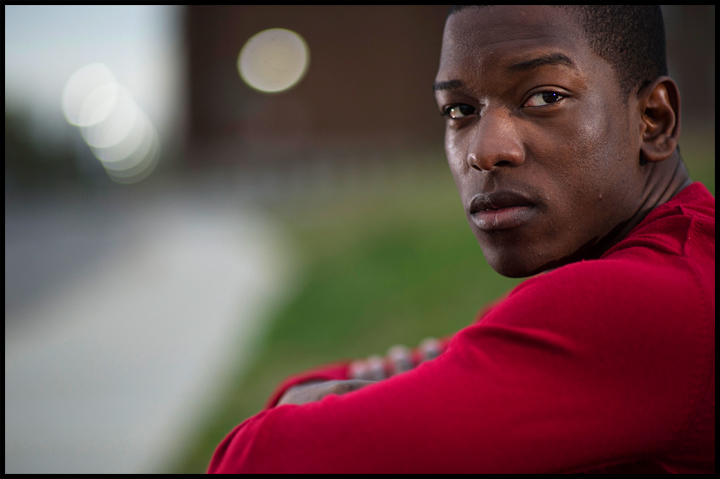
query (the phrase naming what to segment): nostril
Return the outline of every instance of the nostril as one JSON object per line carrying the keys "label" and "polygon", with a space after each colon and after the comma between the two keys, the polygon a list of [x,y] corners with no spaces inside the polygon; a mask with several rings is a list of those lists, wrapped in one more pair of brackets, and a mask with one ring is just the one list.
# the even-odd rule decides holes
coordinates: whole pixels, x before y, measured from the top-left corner
{"label": "nostril", "polygon": [[482,171],[482,169],[475,164],[471,164],[471,167],[476,170],[478,171]]}

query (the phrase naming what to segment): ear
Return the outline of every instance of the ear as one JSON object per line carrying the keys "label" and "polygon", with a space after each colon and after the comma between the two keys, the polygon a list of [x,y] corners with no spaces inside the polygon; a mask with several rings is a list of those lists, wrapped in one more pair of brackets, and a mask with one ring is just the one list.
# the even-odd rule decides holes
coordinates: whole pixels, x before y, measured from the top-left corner
{"label": "ear", "polygon": [[638,92],[638,104],[640,111],[642,141],[641,146],[641,158],[650,162],[658,162],[666,159],[671,156],[676,149],[680,134],[680,97],[678,87],[672,79],[666,76],[661,76]]}

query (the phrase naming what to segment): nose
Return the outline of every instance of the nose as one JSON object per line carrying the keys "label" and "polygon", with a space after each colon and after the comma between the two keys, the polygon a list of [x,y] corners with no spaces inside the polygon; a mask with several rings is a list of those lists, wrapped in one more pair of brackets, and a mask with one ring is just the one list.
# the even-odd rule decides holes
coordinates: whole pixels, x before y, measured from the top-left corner
{"label": "nose", "polygon": [[501,110],[487,111],[476,124],[474,135],[468,148],[467,161],[469,167],[479,171],[490,171],[501,166],[520,166],[524,161],[525,152],[515,125],[509,113]]}

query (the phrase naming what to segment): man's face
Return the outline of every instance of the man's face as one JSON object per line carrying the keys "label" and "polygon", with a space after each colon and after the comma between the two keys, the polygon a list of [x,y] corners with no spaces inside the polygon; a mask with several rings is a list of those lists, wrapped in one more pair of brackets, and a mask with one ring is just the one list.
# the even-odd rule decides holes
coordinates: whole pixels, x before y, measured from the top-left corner
{"label": "man's face", "polygon": [[594,245],[638,211],[643,188],[639,166],[640,136],[638,124],[632,114],[633,102],[623,104],[615,74],[609,64],[589,49],[574,18],[558,8],[538,6],[498,6],[479,9],[472,7],[450,15],[445,28],[440,66],[436,79],[436,99],[441,110],[448,113],[445,142],[447,158],[471,226],[490,265],[501,274],[512,277],[528,276],[591,255]]}

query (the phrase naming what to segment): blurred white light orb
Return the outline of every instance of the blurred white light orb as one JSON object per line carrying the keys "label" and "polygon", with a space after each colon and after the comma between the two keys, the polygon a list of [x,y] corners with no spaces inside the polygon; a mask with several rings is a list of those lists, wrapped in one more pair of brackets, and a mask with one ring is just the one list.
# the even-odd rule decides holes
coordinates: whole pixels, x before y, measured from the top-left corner
{"label": "blurred white light orb", "polygon": [[141,152],[143,148],[143,144],[150,135],[150,131],[152,124],[145,114],[139,108],[136,112],[137,116],[131,130],[123,140],[109,147],[101,147],[89,146],[95,156],[106,165],[112,164],[116,164],[120,165],[134,162],[133,158],[137,156],[136,153]]}
{"label": "blurred white light orb", "polygon": [[277,28],[262,31],[250,38],[243,47],[238,58],[238,69],[241,77],[250,87],[263,92],[281,92],[294,86],[304,77],[309,65],[309,49],[303,38],[299,34],[286,29]]}
{"label": "blurred white light orb", "polygon": [[78,126],[92,126],[104,120],[111,113],[114,108],[120,92],[120,85],[116,83],[108,83],[93,90],[87,95],[82,103],[78,120]]}
{"label": "blurred white light orb", "polygon": [[116,161],[101,161],[106,171],[113,174],[123,176],[128,176],[132,171],[145,168],[139,165],[147,164],[152,153],[159,143],[159,139],[156,131],[149,120],[145,125],[140,143],[137,148],[126,157]]}
{"label": "blurred white light orb", "polygon": [[102,119],[103,111],[106,115],[113,106],[108,104],[108,100],[112,100],[111,87],[107,87],[116,83],[114,75],[104,64],[94,63],[83,67],[76,71],[68,80],[63,90],[61,101],[64,116],[69,123],[79,126],[87,126]]}
{"label": "blurred white light orb", "polygon": [[154,170],[157,165],[160,154],[160,143],[158,135],[155,129],[151,125],[146,131],[147,134],[142,146],[128,158],[120,162],[114,163],[102,163],[106,172],[111,180],[117,183],[124,184],[130,184],[139,182],[149,176]]}
{"label": "blurred white light orb", "polygon": [[160,155],[160,139],[155,127],[147,116],[135,102],[130,92],[116,81],[111,71],[102,63],[94,63],[81,68],[72,75],[64,87],[61,101],[63,113],[68,122],[79,127],[81,135],[95,156],[102,164],[109,177],[115,182],[124,184],[135,183],[144,179],[156,168]]}
{"label": "blurred white light orb", "polygon": [[111,110],[100,122],[86,126],[81,128],[81,134],[88,145],[92,147],[103,148],[111,147],[123,141],[131,132],[139,115],[139,109],[132,98],[128,93],[122,93],[115,98]]}

